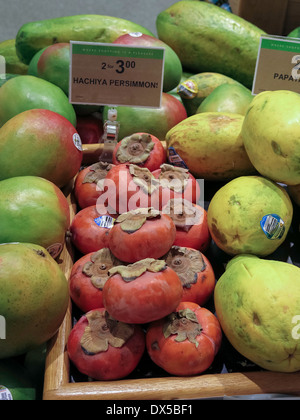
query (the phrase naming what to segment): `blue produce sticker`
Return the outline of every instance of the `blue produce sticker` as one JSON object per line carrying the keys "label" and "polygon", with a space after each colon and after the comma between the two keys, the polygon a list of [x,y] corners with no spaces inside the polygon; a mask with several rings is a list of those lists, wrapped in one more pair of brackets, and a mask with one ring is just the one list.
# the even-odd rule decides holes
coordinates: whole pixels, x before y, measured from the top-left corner
{"label": "blue produce sticker", "polygon": [[174,147],[169,147],[168,150],[168,157],[169,163],[175,166],[181,167],[187,169],[188,169],[188,167],[180,156],[176,151]]}
{"label": "blue produce sticker", "polygon": [[267,237],[269,240],[281,239],[284,234],[285,230],[285,224],[283,220],[276,214],[267,214],[269,215],[264,216],[260,222],[261,227],[264,233]]}
{"label": "blue produce sticker", "polygon": [[109,229],[113,227],[115,219],[113,217],[106,215],[105,215],[94,219],[95,223],[100,227],[108,228]]}

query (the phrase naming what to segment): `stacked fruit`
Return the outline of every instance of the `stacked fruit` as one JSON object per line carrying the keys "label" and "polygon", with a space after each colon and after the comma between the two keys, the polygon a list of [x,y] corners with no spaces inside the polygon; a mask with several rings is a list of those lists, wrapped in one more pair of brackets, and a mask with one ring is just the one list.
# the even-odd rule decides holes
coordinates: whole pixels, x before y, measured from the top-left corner
{"label": "stacked fruit", "polygon": [[[6,340],[0,340],[0,359],[23,354],[51,338],[62,322],[70,295],[81,316],[69,336],[68,349],[71,359],[80,371],[96,379],[114,379],[126,376],[134,370],[145,353],[166,372],[177,375],[195,375],[207,370],[221,347],[221,329],[237,351],[264,369],[290,372],[299,370],[299,326],[300,309],[299,266],[275,259],[275,251],[284,251],[287,243],[289,254],[292,222],[299,204],[299,95],[289,91],[265,92],[253,98],[250,89],[252,83],[261,30],[220,8],[204,2],[179,1],[157,17],[158,38],[141,26],[119,19],[94,15],[82,15],[26,24],[20,29],[15,42],[0,44],[0,54],[8,57],[10,73],[0,84],[0,313],[6,320]],[[119,135],[120,141],[114,151],[112,164],[102,160],[82,169],[82,143],[101,142],[103,120],[107,119],[109,107],[71,105],[68,100],[69,78],[69,41],[78,39],[82,40],[165,47],[165,59],[162,104],[158,110],[118,106]],[[70,278],[66,280],[57,263],[67,233],[78,253]],[[214,266],[205,255],[208,249],[219,251],[227,265],[219,278],[215,278]],[[75,176],[74,193],[79,211],[71,222],[68,202],[63,192]],[[199,203],[199,177],[214,191],[207,211]],[[213,298],[216,314],[204,306]],[[292,239],[295,246],[299,243],[298,229]]]}
{"label": "stacked fruit", "polygon": [[[221,345],[221,332],[218,322],[213,313],[203,307],[212,296],[215,285],[215,276],[212,266],[204,254],[210,243],[206,211],[197,204],[200,196],[200,188],[195,178],[185,169],[166,164],[166,152],[157,138],[147,133],[135,133],[120,141],[114,149],[112,165],[101,161],[84,169],[77,175],[74,191],[77,201],[82,207],[75,216],[70,228],[71,241],[82,256],[74,264],[69,280],[70,294],[74,304],[84,313],[73,329],[68,341],[68,350],[70,358],[81,372],[95,379],[113,379],[125,377],[135,369],[145,351],[145,340],[148,354],[154,362],[171,374],[182,375],[199,374],[210,367]],[[177,357],[182,350],[186,356]],[[169,334],[164,333],[165,328],[169,329]],[[185,341],[180,347],[175,344]]]}

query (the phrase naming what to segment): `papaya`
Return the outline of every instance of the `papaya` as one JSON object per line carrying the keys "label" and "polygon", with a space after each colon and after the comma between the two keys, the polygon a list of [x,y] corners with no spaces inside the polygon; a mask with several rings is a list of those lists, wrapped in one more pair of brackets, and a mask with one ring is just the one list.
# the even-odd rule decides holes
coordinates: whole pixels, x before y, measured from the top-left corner
{"label": "papaya", "polygon": [[55,43],[68,42],[71,40],[76,41],[99,42],[111,43],[119,36],[125,33],[134,32],[141,32],[153,36],[155,35],[146,28],[134,22],[122,18],[93,14],[84,14],[80,15],[68,16],[41,20],[25,23],[19,29],[16,36],[16,52],[20,60],[24,63],[28,65],[34,54],[43,48]]}
{"label": "papaya", "polygon": [[204,100],[197,109],[196,113],[209,112],[227,112],[240,114],[245,115],[252,100],[253,96],[250,90],[242,85],[228,84],[226,83],[221,85],[214,89],[208,97],[204,99]]}
{"label": "papaya", "polygon": [[248,175],[256,173],[255,169],[251,163],[244,148],[242,139],[240,133],[244,118],[241,114],[214,112],[206,112],[193,115],[182,121],[168,131],[165,138],[169,156],[171,150],[176,152],[196,178],[208,181],[225,181],[243,175]]}
{"label": "papaya", "polygon": [[22,355],[33,349],[38,347],[52,338],[59,328],[65,316],[69,302],[68,282],[65,275],[59,265],[51,256],[44,247],[29,243],[9,243],[0,245],[0,304],[2,317],[5,321],[5,339],[0,340],[0,359]]}
{"label": "papaya", "polygon": [[0,243],[15,242],[30,242],[45,247],[53,257],[58,256],[63,247],[66,232],[70,224],[70,214],[68,202],[65,196],[59,188],[51,182],[43,178],[35,176],[17,176],[0,181]]}
{"label": "papaya", "polygon": [[300,183],[300,153],[299,130],[300,117],[298,112],[300,105],[300,94],[287,90],[279,90],[275,91],[265,91],[255,96],[251,103],[245,116],[241,134],[246,151],[252,163],[260,174],[277,182],[289,185],[296,185]]}
{"label": "papaya", "polygon": [[[130,107],[120,106],[117,107],[117,119],[120,125],[118,136],[120,140],[134,133],[141,132],[146,132],[158,138],[159,140],[164,141],[166,133],[173,127],[186,118],[187,114],[185,108],[181,102],[171,94],[162,92],[161,106],[157,108]],[[108,118],[109,106],[104,106],[102,116],[103,124]]]}
{"label": "papaya", "polygon": [[217,282],[214,293],[214,300],[217,318],[227,339],[238,352],[261,368],[272,371],[291,373],[300,370],[299,313],[300,301],[300,268],[292,264],[272,259],[264,259],[251,255],[243,254],[230,260],[224,273]]}
{"label": "papaya", "polygon": [[221,73],[233,78],[248,87],[252,87],[260,39],[261,35],[266,35],[264,31],[246,20],[215,5],[202,1],[178,1],[165,10],[159,13],[156,19],[156,25],[158,37],[171,47],[178,55],[185,70],[197,73],[209,71]]}
{"label": "papaya", "polygon": [[280,185],[266,178],[257,176],[243,176],[233,179],[217,190],[210,202],[207,213],[208,226],[213,240],[218,247],[228,255],[251,254],[264,257],[273,253],[282,245],[286,238],[292,222],[293,214],[293,205],[289,196],[285,189]]}
{"label": "papaya", "polygon": [[18,57],[16,52],[15,43],[15,39],[11,39],[0,42],[0,56],[2,56],[5,58],[6,68],[6,73],[19,74],[27,74],[28,69],[28,65],[24,64]]}
{"label": "papaya", "polygon": [[0,127],[8,121],[12,117],[26,110],[39,108],[51,110],[61,115],[70,121],[76,127],[76,114],[72,104],[70,104],[67,96],[62,90],[62,89],[52,83],[35,76],[27,75],[21,75],[7,81],[0,89]]}
{"label": "papaya", "polygon": [[28,370],[24,366],[20,361],[12,357],[0,360],[0,400],[29,401],[37,399],[37,393],[35,385]]}
{"label": "papaya", "polygon": [[55,112],[43,109],[32,109],[20,113],[8,120],[0,129],[0,180],[16,176],[31,175],[39,176],[47,179],[55,184],[59,187],[63,187],[70,182],[80,169],[83,157],[82,147],[80,137],[76,129],[66,118]]}
{"label": "papaya", "polygon": [[189,76],[178,85],[177,90],[187,111],[188,116],[194,115],[201,104],[213,91],[214,89],[223,84],[232,84],[244,86],[238,82],[230,77],[220,73],[212,72],[201,72],[203,73],[194,74]]}

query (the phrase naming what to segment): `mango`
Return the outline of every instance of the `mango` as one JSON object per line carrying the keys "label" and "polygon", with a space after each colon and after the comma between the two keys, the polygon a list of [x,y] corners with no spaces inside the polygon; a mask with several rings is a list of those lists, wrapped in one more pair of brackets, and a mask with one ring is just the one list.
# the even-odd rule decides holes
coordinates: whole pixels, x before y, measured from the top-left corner
{"label": "mango", "polygon": [[260,256],[266,256],[272,254],[285,240],[291,225],[293,214],[293,205],[289,196],[285,189],[281,186],[270,180],[260,176],[243,176],[232,180],[220,188],[212,198],[207,211],[208,225],[212,238],[217,246],[226,253],[230,255],[236,255],[245,253]]}
{"label": "mango", "polygon": [[250,90],[245,87],[241,85],[229,84],[226,83],[219,86],[213,90],[208,97],[205,98],[198,108],[196,113],[209,112],[228,112],[240,114],[245,115],[252,100],[253,96]]}
{"label": "mango", "polygon": [[176,152],[183,160],[193,175],[197,178],[213,181],[228,180],[243,175],[248,175],[256,173],[255,169],[251,163],[244,149],[242,140],[240,133],[244,117],[239,114],[212,112],[207,112],[196,114],[187,118],[168,131],[165,138],[168,149],[174,148]]}
{"label": "mango", "polygon": [[[221,85],[225,83],[230,84],[235,84],[239,85],[241,84],[232,78],[220,73],[212,72],[201,72],[201,73],[190,75],[183,79],[177,88],[178,93],[182,99],[182,101],[187,111],[188,116],[194,115],[202,102],[212,93],[214,89]],[[191,83],[192,89],[187,88],[187,83]]]}
{"label": "mango", "polygon": [[157,15],[156,22],[158,37],[171,47],[178,55],[185,70],[195,73],[210,71],[224,74],[251,88],[252,86],[260,40],[261,35],[265,35],[265,32],[246,20],[217,6],[204,1],[178,1]]}
{"label": "mango", "polygon": [[217,282],[214,293],[214,300],[217,317],[224,333],[234,348],[245,357],[263,369],[280,372],[295,372],[300,370],[300,273],[300,268],[286,262],[262,259],[258,257],[243,254],[232,259],[227,266],[225,272]]}
{"label": "mango", "polygon": [[83,155],[82,147],[80,137],[76,129],[68,120],[58,113],[44,109],[32,109],[20,113],[9,119],[0,129],[0,180],[16,176],[30,175],[39,176],[47,179],[59,187],[66,186],[78,172],[81,166]]}
{"label": "mango", "polygon": [[291,91],[283,90],[277,91],[266,91],[259,94],[252,101],[245,116],[241,134],[246,151],[253,165],[261,175],[269,178],[274,181],[290,185],[295,185],[300,183],[300,149],[299,132],[300,116],[299,112],[300,102],[300,94]]}
{"label": "mango", "polygon": [[69,303],[68,282],[63,272],[58,264],[44,248],[38,245],[29,243],[11,243],[7,244],[0,244],[0,302],[1,314],[5,321],[5,339],[0,340],[0,359],[22,355],[34,348],[38,347],[55,335],[63,320]]}
{"label": "mango", "polygon": [[163,81],[163,91],[168,92],[176,87],[179,83],[181,79],[182,73],[182,67],[181,62],[179,58],[175,52],[171,47],[162,41],[155,37],[137,32],[122,35],[116,39],[113,43],[115,44],[126,45],[139,46],[153,48],[153,47],[164,48],[164,58]]}
{"label": "mango", "polygon": [[38,108],[51,110],[61,115],[70,121],[76,127],[76,114],[72,104],[70,104],[67,96],[59,87],[47,81],[31,75],[21,75],[7,81],[0,89],[0,128],[12,117],[26,110]]}
{"label": "mango", "polygon": [[[162,92],[161,104],[160,108],[130,107],[120,106],[116,107],[117,111],[117,120],[120,124],[119,131],[119,140],[138,132],[146,132],[153,135],[162,141],[165,140],[166,135],[169,130],[187,117],[186,109],[182,103],[171,94]],[[107,120],[108,114],[109,106],[104,106],[102,116],[103,124]]]}
{"label": "mango", "polygon": [[0,243],[13,242],[28,242],[37,244],[46,248],[51,255],[55,258],[59,254],[63,247],[65,240],[65,235],[70,223],[70,218],[69,205],[65,196],[59,188],[51,182],[43,178],[35,176],[17,176],[0,181]]}

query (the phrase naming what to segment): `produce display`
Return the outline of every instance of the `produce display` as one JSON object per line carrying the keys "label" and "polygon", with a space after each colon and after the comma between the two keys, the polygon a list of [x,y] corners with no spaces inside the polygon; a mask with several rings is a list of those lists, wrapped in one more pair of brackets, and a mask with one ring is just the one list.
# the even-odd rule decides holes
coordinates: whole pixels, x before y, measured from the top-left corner
{"label": "produce display", "polygon": [[[224,2],[178,1],[156,17],[157,36],[137,23],[109,16],[83,14],[27,23],[20,28],[15,39],[0,42],[0,53],[7,61],[6,75],[0,81],[0,399],[43,399],[41,381],[48,356],[67,320],[71,327],[59,352],[70,362],[69,379],[77,384],[117,383],[121,388],[124,379],[173,378],[183,379],[236,372],[277,372],[292,375],[300,371],[300,294],[299,223],[300,187],[299,94],[288,90],[262,92],[254,97],[251,92],[260,36],[266,32],[225,9]],[[117,106],[118,141],[109,143],[105,138],[111,105],[72,105],[69,101],[70,44],[72,40],[165,48],[165,63],[160,108]],[[65,272],[61,267],[67,247],[72,249],[71,265]],[[107,144],[111,146],[111,157],[105,161],[100,153]],[[98,151],[97,158],[87,163],[86,150]]]}

